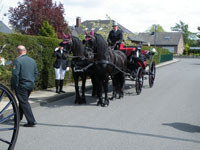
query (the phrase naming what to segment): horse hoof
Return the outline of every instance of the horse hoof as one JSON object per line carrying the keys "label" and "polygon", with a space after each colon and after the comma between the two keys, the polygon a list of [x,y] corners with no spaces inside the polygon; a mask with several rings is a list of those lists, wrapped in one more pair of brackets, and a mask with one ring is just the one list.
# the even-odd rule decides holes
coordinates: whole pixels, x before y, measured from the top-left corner
{"label": "horse hoof", "polygon": [[105,103],[105,106],[109,106],[109,101],[105,101],[104,105]]}
{"label": "horse hoof", "polygon": [[79,100],[75,100],[75,104],[82,104],[83,102]]}
{"label": "horse hoof", "polygon": [[83,100],[82,103],[85,104],[86,104],[86,100]]}
{"label": "horse hoof", "polygon": [[97,95],[94,91],[92,94],[92,97],[96,97]]}
{"label": "horse hoof", "polygon": [[97,106],[102,105],[102,102],[98,101],[97,104]]}
{"label": "horse hoof", "polygon": [[81,102],[84,104],[86,104],[86,99],[84,98],[82,98]]}
{"label": "horse hoof", "polygon": [[124,97],[120,96],[117,98],[120,99]]}
{"label": "horse hoof", "polygon": [[105,107],[105,104],[103,103],[102,102],[101,107]]}
{"label": "horse hoof", "polygon": [[110,99],[109,97],[109,100],[113,100],[114,98],[115,97],[111,97]]}
{"label": "horse hoof", "polygon": [[123,98],[124,96],[124,94],[122,93],[120,94],[119,95],[119,99]]}

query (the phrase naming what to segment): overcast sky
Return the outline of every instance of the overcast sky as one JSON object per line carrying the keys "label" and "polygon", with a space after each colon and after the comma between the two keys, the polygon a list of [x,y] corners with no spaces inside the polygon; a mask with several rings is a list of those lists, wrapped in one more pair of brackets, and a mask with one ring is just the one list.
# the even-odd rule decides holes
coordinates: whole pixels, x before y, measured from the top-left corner
{"label": "overcast sky", "polygon": [[[160,24],[164,29],[166,31],[170,32],[171,30],[170,28],[176,25],[180,20],[189,25],[189,31],[197,32],[197,27],[200,26],[200,0],[140,0],[52,0],[55,1],[60,2],[64,5],[65,11],[65,18],[69,25],[75,25],[75,21],[77,16],[81,17],[81,21],[90,20],[97,20],[102,19],[100,20],[106,19],[106,14],[119,23],[128,29],[133,32],[143,32],[149,28],[153,24]],[[7,12],[10,7],[16,7],[18,1],[24,1],[22,0],[0,0],[0,6],[3,8],[0,8],[0,21],[2,18],[6,25],[8,21],[8,18],[2,15]]]}

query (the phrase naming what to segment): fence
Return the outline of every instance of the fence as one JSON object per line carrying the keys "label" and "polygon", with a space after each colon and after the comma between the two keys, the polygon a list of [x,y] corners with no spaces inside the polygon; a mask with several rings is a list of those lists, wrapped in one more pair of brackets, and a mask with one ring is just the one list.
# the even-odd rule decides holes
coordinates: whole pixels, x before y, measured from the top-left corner
{"label": "fence", "polygon": [[171,60],[173,60],[173,54],[171,53],[172,54],[168,54],[160,55],[160,63]]}

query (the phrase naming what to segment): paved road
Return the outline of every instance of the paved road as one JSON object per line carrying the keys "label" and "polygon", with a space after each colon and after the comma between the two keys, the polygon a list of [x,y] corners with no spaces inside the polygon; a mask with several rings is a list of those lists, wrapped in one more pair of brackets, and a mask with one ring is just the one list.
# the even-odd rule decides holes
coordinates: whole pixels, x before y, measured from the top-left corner
{"label": "paved road", "polygon": [[27,128],[21,127],[18,139],[16,146],[16,150],[200,150],[200,144],[200,78],[200,59],[182,59],[179,62],[157,69],[156,81],[154,87],[150,89],[148,86],[148,82],[146,81],[141,95],[137,96],[131,82],[127,81],[126,86],[125,97],[121,100],[111,101],[109,107],[104,108],[96,106],[96,99],[90,97],[89,91],[87,96],[88,104],[86,105],[74,105],[74,97],[72,97],[48,104],[44,106],[34,108],[33,110],[38,123],[38,125],[34,128]]}

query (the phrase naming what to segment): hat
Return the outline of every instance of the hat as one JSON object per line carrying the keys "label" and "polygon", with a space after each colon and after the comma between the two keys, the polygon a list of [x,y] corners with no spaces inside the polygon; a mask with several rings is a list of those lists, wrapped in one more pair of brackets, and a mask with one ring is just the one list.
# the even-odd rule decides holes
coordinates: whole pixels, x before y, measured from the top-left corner
{"label": "hat", "polygon": [[112,24],[113,28],[114,26],[118,26],[117,22],[113,22],[113,26]]}
{"label": "hat", "polygon": [[60,47],[64,47],[64,43],[62,42],[60,42],[59,45]]}

